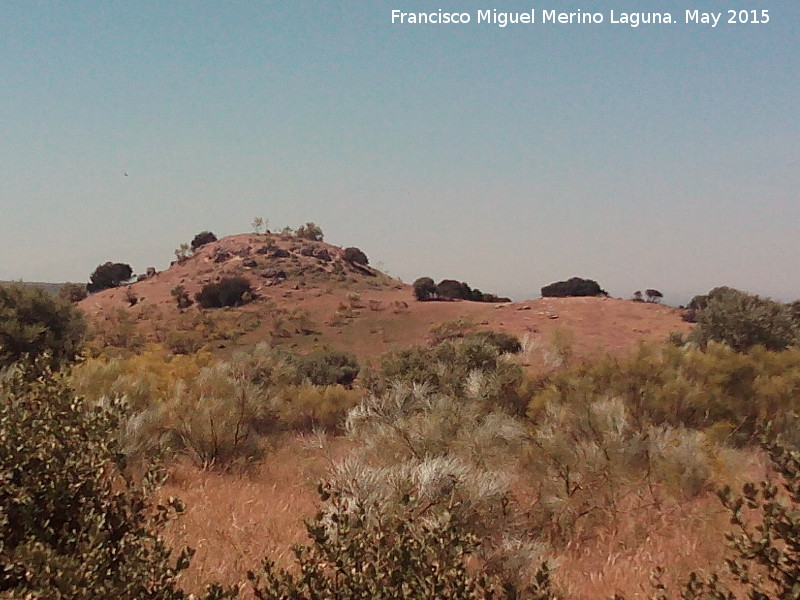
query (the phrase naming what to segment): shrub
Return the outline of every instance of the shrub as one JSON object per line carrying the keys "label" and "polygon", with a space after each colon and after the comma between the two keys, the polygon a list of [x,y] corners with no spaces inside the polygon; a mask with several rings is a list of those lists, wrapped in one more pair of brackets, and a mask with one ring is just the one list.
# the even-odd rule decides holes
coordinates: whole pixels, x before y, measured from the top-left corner
{"label": "shrub", "polygon": [[393,600],[400,598],[411,600],[463,600],[516,599],[545,600],[555,597],[550,593],[548,568],[544,565],[537,573],[534,583],[526,590],[519,590],[510,583],[481,571],[474,575],[466,563],[479,547],[479,540],[460,523],[457,516],[449,515],[437,522],[418,514],[410,506],[400,515],[377,515],[362,504],[352,504],[347,496],[329,484],[318,488],[322,499],[329,502],[328,510],[320,512],[314,520],[306,523],[311,545],[295,548],[296,570],[277,570],[273,562],[265,561],[259,574],[248,572],[256,599],[291,598],[297,600],[311,600],[319,598]]}
{"label": "shrub", "polygon": [[353,354],[337,350],[318,350],[307,355],[295,358],[299,378],[308,379],[312,384],[325,386],[337,384],[347,386],[353,383],[358,375],[360,369],[357,359]]}
{"label": "shrub", "polygon": [[65,282],[59,289],[57,296],[60,299],[71,303],[75,303],[79,302],[87,297],[87,286],[84,284],[69,282]]}
{"label": "shrub", "polygon": [[519,354],[522,350],[522,345],[518,337],[504,332],[485,331],[481,331],[469,336],[476,339],[481,340],[497,349],[500,354]]}
{"label": "shrub", "polygon": [[782,350],[797,343],[798,329],[788,305],[730,288],[718,288],[709,293],[704,306],[696,313],[697,325],[690,338],[704,346],[710,341],[715,341],[725,343],[738,352],[744,352],[756,345],[761,345],[770,350]]}
{"label": "shrub", "polygon": [[[83,600],[103,598],[169,600],[189,599],[177,584],[179,572],[187,568],[193,551],[185,548],[174,558],[161,535],[165,524],[184,509],[177,499],[169,499],[164,505],[154,506],[149,499],[162,477],[151,470],[138,485],[126,471],[124,458],[115,440],[119,416],[118,406],[90,406],[67,387],[62,376],[34,367],[39,376],[34,379],[29,372],[20,369],[0,379],[0,438],[4,440],[0,456],[0,554],[0,596]],[[207,598],[232,598],[236,594],[216,588]]]}
{"label": "shrub", "polygon": [[368,265],[369,263],[367,255],[362,251],[358,248],[354,247],[349,247],[344,249],[343,253],[343,257],[345,261],[352,263],[363,265]]}
{"label": "shrub", "polygon": [[86,332],[86,325],[81,312],[71,304],[55,297],[43,289],[21,284],[1,284],[0,289],[0,368],[18,360],[25,354],[36,356],[48,355],[50,364],[55,366],[63,364],[76,358],[81,348]]}
{"label": "shrub", "polygon": [[209,231],[204,231],[199,233],[195,236],[191,242],[191,250],[196,251],[201,247],[207,244],[214,242],[218,240],[217,236],[213,233]]}
{"label": "shrub", "polygon": [[116,287],[131,279],[133,275],[133,271],[130,265],[122,263],[117,263],[107,262],[98,266],[90,276],[90,281],[86,288],[90,294],[105,289]]}
{"label": "shrub", "polygon": [[306,239],[312,241],[323,241],[324,235],[322,230],[319,226],[312,222],[308,222],[304,225],[302,225],[295,230],[295,236],[301,239]]}
{"label": "shrub", "polygon": [[183,285],[177,285],[170,291],[171,295],[176,302],[178,309],[185,309],[191,306],[193,303]]}
{"label": "shrub", "polygon": [[436,285],[436,294],[439,298],[452,299],[463,299],[468,300],[472,298],[472,290],[466,283],[455,281],[457,280],[444,279]]}
{"label": "shrub", "polygon": [[242,304],[245,300],[245,294],[250,294],[252,289],[248,280],[240,276],[235,277],[227,277],[216,283],[207,284],[195,296],[195,300],[204,308],[217,308]]}
{"label": "shrub", "polygon": [[413,284],[414,297],[419,301],[427,301],[433,299],[436,293],[436,283],[429,277],[423,277],[416,280]]}
{"label": "shrub", "polygon": [[599,296],[608,296],[607,292],[601,289],[600,285],[596,281],[577,277],[573,277],[566,281],[560,281],[541,288],[541,293],[542,297],[576,297]]}

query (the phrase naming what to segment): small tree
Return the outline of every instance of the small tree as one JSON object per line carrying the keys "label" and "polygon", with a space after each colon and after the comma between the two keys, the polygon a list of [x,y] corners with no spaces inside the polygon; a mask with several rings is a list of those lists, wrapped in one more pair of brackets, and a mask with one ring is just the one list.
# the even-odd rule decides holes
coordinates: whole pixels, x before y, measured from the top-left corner
{"label": "small tree", "polygon": [[578,297],[605,296],[609,295],[605,292],[595,280],[573,277],[568,280],[556,282],[541,288],[541,293],[542,297]]}
{"label": "small tree", "polygon": [[87,286],[84,284],[69,282],[65,282],[59,289],[57,296],[58,298],[67,302],[74,303],[79,302],[87,297]]}
{"label": "small tree", "polygon": [[117,263],[107,262],[98,266],[90,276],[90,281],[87,287],[88,292],[93,293],[106,289],[116,287],[129,280],[133,277],[133,271],[130,265],[122,263]]}
{"label": "small tree", "polygon": [[265,220],[261,217],[255,217],[252,222],[251,225],[253,229],[256,234],[260,234],[262,229],[265,227]]}
{"label": "small tree", "polygon": [[638,302],[644,302],[643,293],[639,290],[637,290],[633,295],[633,301]]}
{"label": "small tree", "polygon": [[190,245],[186,243],[182,243],[174,252],[178,262],[182,262],[190,257],[191,253],[191,249]]}
{"label": "small tree", "polygon": [[182,310],[187,308],[191,306],[193,302],[189,297],[189,295],[183,285],[179,285],[174,287],[171,291],[171,295],[176,302],[178,308]]}
{"label": "small tree", "polygon": [[647,302],[656,303],[660,302],[664,295],[659,291],[655,289],[647,289],[645,293],[647,297]]}
{"label": "small tree", "polygon": [[306,239],[312,241],[323,241],[324,234],[321,228],[313,222],[308,222],[304,225],[301,225],[295,232],[295,236],[301,239]]}
{"label": "small tree", "polygon": [[427,301],[433,299],[436,293],[437,288],[433,279],[429,277],[422,277],[413,282],[413,289],[415,298],[419,301]]}
{"label": "small tree", "polygon": [[209,231],[204,231],[198,234],[192,239],[191,246],[192,250],[196,252],[201,246],[214,242],[218,240],[217,236],[213,233]]}
{"label": "small tree", "polygon": [[343,257],[345,261],[352,263],[364,265],[368,265],[369,263],[368,258],[365,253],[358,248],[354,247],[349,247],[344,249],[343,253]]}

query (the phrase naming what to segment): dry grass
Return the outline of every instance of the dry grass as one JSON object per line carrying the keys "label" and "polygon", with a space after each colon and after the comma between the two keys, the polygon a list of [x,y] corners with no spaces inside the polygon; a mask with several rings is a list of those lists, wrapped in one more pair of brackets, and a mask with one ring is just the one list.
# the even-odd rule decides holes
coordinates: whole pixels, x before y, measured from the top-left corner
{"label": "dry grass", "polygon": [[[292,564],[291,546],[307,540],[303,520],[314,515],[318,506],[316,483],[327,473],[332,461],[340,459],[350,448],[342,438],[327,439],[324,449],[309,437],[291,436],[282,440],[263,462],[247,474],[234,475],[205,471],[183,464],[176,467],[162,493],[179,497],[187,504],[187,512],[169,529],[168,536],[175,546],[189,545],[197,551],[191,567],[183,576],[185,589],[197,592],[208,582],[217,581],[227,584],[244,583],[246,571],[257,566],[265,555],[285,568]],[[728,528],[728,518],[714,494],[706,493],[689,501],[664,500],[659,504],[641,501],[645,494],[621,508],[619,517],[606,526],[586,531],[573,531],[574,537],[551,559],[555,565],[554,584],[559,597],[571,600],[596,599],[621,594],[630,599],[651,597],[650,575],[658,565],[667,568],[666,582],[674,591],[692,570],[703,569],[710,571],[719,568],[726,551],[724,533]],[[765,459],[754,451],[732,483],[736,489],[743,481],[764,478],[766,471]],[[249,589],[244,585],[241,597],[252,598]]]}
{"label": "dry grass", "polygon": [[[177,465],[162,492],[165,496],[178,496],[188,506],[184,515],[170,526],[166,536],[175,547],[189,546],[197,550],[190,569],[183,574],[183,586],[190,591],[199,593],[208,582],[217,581],[226,584],[244,583],[246,570],[256,568],[264,557],[268,557],[280,566],[288,567],[292,560],[292,545],[306,541],[305,518],[313,517],[318,506],[316,484],[328,468],[329,460],[344,451],[344,443],[335,439],[325,452],[313,448],[308,439],[297,436],[287,438],[249,473],[236,475],[201,470],[188,464]],[[243,598],[249,598],[249,590],[244,589]]]}

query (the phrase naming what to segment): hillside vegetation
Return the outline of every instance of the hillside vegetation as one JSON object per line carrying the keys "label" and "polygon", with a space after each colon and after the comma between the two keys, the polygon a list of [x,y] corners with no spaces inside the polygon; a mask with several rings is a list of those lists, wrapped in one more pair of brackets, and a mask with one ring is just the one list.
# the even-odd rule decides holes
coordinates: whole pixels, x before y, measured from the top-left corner
{"label": "hillside vegetation", "polygon": [[[55,335],[63,325],[83,322],[74,305],[30,290],[3,288],[5,327],[0,331],[6,369],[0,372],[0,502],[0,597],[95,598],[368,598],[578,598],[655,596],[659,598],[794,598],[798,569],[800,357],[797,311],[791,306],[726,288],[695,299],[693,315],[651,303],[598,298],[547,298],[519,303],[419,302],[410,288],[369,267],[366,254],[324,244],[320,228],[309,222],[291,235],[253,234],[220,239],[204,231],[168,270],[100,291],[79,303],[94,326],[85,344],[82,329],[71,326],[74,336]],[[383,323],[382,346],[370,342],[375,323]],[[21,351],[9,345],[15,334],[29,342]]]}

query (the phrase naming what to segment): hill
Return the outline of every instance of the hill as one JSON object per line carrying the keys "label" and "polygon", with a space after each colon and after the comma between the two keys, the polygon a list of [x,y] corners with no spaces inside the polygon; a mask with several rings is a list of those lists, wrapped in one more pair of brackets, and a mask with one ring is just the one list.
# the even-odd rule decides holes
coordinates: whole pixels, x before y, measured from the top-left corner
{"label": "hill", "polygon": [[[578,355],[601,351],[624,352],[641,340],[661,341],[672,331],[688,332],[690,326],[681,320],[681,311],[670,307],[608,298],[547,298],[500,304],[461,301],[443,302],[417,302],[410,286],[369,266],[347,262],[342,248],[322,242],[304,240],[288,235],[238,234],[201,246],[196,253],[141,281],[96,293],[80,303],[95,329],[98,345],[134,349],[152,341],[164,344],[177,352],[188,352],[207,345],[215,352],[222,355],[266,341],[304,351],[323,345],[352,351],[361,358],[373,357],[393,347],[427,342],[434,336],[456,335],[475,328],[502,331],[548,345],[556,330],[571,338]],[[253,300],[239,307],[222,309],[179,308],[171,292],[181,285],[191,298],[205,285],[229,276],[244,276],[253,288]]]}

